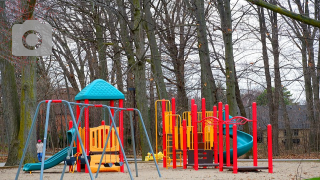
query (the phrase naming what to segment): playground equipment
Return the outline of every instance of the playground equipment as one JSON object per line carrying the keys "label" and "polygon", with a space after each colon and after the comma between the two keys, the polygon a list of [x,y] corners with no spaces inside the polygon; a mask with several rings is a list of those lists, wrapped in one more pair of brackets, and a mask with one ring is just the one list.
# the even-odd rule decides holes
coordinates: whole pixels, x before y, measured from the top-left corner
{"label": "playground equipment", "polygon": [[[145,161],[153,160],[153,157],[151,153],[149,152],[148,152],[146,157],[145,155]],[[163,154],[164,153],[160,152],[158,154],[157,152],[156,158],[157,156],[157,160],[162,160],[163,156]]]}
{"label": "playground equipment", "polygon": [[[191,111],[183,113],[183,121],[180,115],[177,115],[175,111],[175,98],[172,98],[172,106],[169,100],[160,100],[156,101],[156,134],[158,133],[157,124],[157,105],[160,101],[162,105],[162,124],[163,162],[163,168],[174,167],[172,168],[180,167],[187,168],[187,166],[192,166],[196,171],[200,167],[206,168],[210,166],[217,167],[222,172],[224,168],[230,169],[232,168],[234,173],[236,173],[240,170],[248,170],[269,169],[269,173],[272,173],[272,156],[271,125],[268,125],[268,145],[269,163],[268,167],[259,167],[257,164],[257,126],[256,103],[252,104],[252,120],[239,116],[233,117],[229,115],[229,106],[225,104],[225,108],[223,111],[223,105],[220,101],[218,108],[218,112],[216,106],[213,107],[213,111],[206,111],[205,102],[203,97],[202,102],[201,112],[197,112],[197,106],[192,98],[191,103]],[[237,167],[237,158],[252,149],[253,148],[253,167]],[[246,123],[252,123],[252,135],[251,135],[236,129],[239,125],[243,125]],[[233,138],[233,149],[230,149],[230,137]],[[156,136],[156,154],[158,151],[158,141]],[[223,135],[225,135],[225,148],[223,141]]]}
{"label": "playground equipment", "polygon": [[[131,179],[133,179],[122,144],[123,144],[123,111],[129,111],[130,115],[130,124],[132,129],[133,129],[132,111],[138,112],[139,117],[150,149],[149,149],[152,154],[159,177],[161,177],[161,175],[157,164],[154,155],[140,111],[138,109],[130,108],[123,108],[123,103],[124,95],[110,84],[103,80],[99,79],[94,81],[82,90],[75,98],[77,102],[70,102],[63,100],[45,100],[40,102],[37,107],[34,118],[32,122],[23,153],[15,179],[18,179],[29,143],[31,134],[35,125],[40,106],[45,103],[47,104],[45,127],[43,142],[43,155],[41,163],[26,164],[23,169],[24,171],[41,170],[40,177],[41,180],[43,179],[43,173],[44,169],[50,168],[65,160],[66,162],[62,171],[61,178],[62,180],[67,165],[69,165],[69,171],[74,171],[73,165],[77,165],[77,171],[81,171],[81,165],[85,165],[85,172],[89,173],[90,179],[94,179],[92,172],[96,172],[95,178],[97,178],[100,171],[119,171],[123,172],[123,164],[125,163]],[[67,147],[50,158],[45,160],[47,137],[48,125],[51,103],[62,103],[69,111],[71,116],[72,122],[69,123],[70,130],[66,133],[69,141],[69,146]],[[107,111],[109,116],[109,125],[105,125],[103,120],[100,127],[89,128],[89,108],[94,108],[102,108],[104,112]],[[99,104],[89,104],[89,100],[110,100],[110,106]],[[131,137],[133,141],[133,146],[135,165],[136,175],[138,178],[138,172],[137,165],[134,142],[134,135],[132,131]],[[84,111],[84,115],[85,127],[80,127]],[[119,107],[114,107],[114,100],[119,100]],[[73,108],[76,108],[77,121],[73,112]],[[116,127],[116,123],[117,117],[119,120],[119,127]],[[84,99],[84,103],[79,102]]]}

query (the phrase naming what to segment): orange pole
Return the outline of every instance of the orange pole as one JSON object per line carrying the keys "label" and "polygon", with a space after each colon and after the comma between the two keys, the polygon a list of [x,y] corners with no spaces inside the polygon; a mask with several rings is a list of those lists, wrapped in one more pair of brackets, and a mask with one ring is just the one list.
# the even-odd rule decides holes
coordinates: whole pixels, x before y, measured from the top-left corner
{"label": "orange pole", "polygon": [[176,167],[176,156],[175,141],[175,116],[174,116],[176,112],[174,111],[176,111],[175,108],[175,98],[172,98],[172,115],[173,113],[172,120],[172,145],[173,161],[173,169],[177,168]]}
{"label": "orange pole", "polygon": [[165,116],[166,104],[165,99],[163,99],[162,104],[162,126],[163,130],[162,128],[163,132],[163,156],[164,154],[163,159],[163,167],[166,168],[166,139],[165,124]]}

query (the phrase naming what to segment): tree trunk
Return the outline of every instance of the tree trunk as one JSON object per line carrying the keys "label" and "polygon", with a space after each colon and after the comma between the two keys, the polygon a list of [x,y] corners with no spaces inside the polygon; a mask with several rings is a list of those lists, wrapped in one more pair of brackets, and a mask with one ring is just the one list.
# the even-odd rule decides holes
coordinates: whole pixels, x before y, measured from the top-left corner
{"label": "tree trunk", "polygon": [[279,154],[278,147],[278,124],[277,120],[278,116],[274,114],[275,110],[274,102],[274,98],[272,90],[271,78],[269,66],[269,60],[268,56],[266,38],[267,30],[265,20],[264,12],[263,8],[258,7],[259,22],[260,28],[261,38],[262,48],[262,52],[264,64],[265,76],[266,76],[267,92],[268,103],[269,111],[270,122],[273,127],[272,138],[273,136],[273,152],[274,156]]}
{"label": "tree trunk", "polygon": [[230,2],[229,0],[223,1],[224,0],[219,0],[217,1],[218,5],[218,9],[220,16],[221,27],[222,31],[224,44],[225,48],[225,65],[226,81],[226,85],[227,89],[226,92],[227,102],[229,106],[230,115],[234,116],[238,115],[237,108],[236,92],[235,83],[236,83],[235,78],[235,70],[233,53],[232,32],[232,24],[231,15]]}
{"label": "tree trunk", "polygon": [[144,7],[145,19],[144,28],[146,31],[150,47],[151,53],[151,64],[153,75],[156,85],[159,99],[168,99],[168,96],[163,76],[161,62],[161,57],[157,43],[155,33],[155,23],[152,17],[152,14],[150,9],[150,5],[151,1],[149,0],[143,0],[144,2]]}
{"label": "tree trunk", "polygon": [[204,10],[204,0],[192,0],[192,1],[194,12],[193,12],[196,18],[197,24],[197,30],[198,48],[200,60],[201,72],[201,91],[202,97],[206,98],[206,107],[211,108],[212,108],[214,104],[217,104],[217,89],[214,78],[212,72],[210,63],[209,48],[208,49],[207,31]]}
{"label": "tree trunk", "polygon": [[[144,53],[145,55],[144,44],[144,35],[141,22],[142,20],[141,4],[140,0],[133,0],[134,16],[134,24],[133,33],[136,50],[136,61],[133,67],[134,73],[134,79],[136,98],[137,102],[137,106],[141,113],[147,132],[150,138],[150,120],[148,114],[148,102],[146,90],[146,85],[145,62],[146,64]],[[140,141],[142,153],[142,161],[147,154],[149,149],[143,128],[142,127],[141,121],[139,121]]]}
{"label": "tree trunk", "polygon": [[[122,45],[124,49],[125,54],[128,60],[127,70],[127,96],[126,107],[130,107],[135,108],[135,90],[134,81],[133,70],[132,68],[135,63],[134,56],[133,48],[133,44],[131,39],[129,35],[130,35],[130,33],[128,29],[129,24],[125,23],[130,21],[129,20],[127,16],[124,8],[124,4],[123,0],[117,0],[117,3],[120,15],[118,17],[120,25],[120,34],[122,41]],[[127,124],[123,126],[126,128],[125,131],[127,135],[125,141],[126,142],[128,142],[128,138],[130,138],[130,133],[132,130],[137,138],[138,134],[138,131],[136,127],[136,121],[134,121],[134,129],[129,130],[130,128],[130,124],[128,121]],[[135,139],[136,147],[138,147],[139,141],[140,143],[139,139]],[[135,118],[135,111],[133,120],[137,120]]]}
{"label": "tree trunk", "polygon": [[97,50],[99,58],[99,73],[100,71],[99,78],[108,81],[108,72],[106,54],[106,46],[104,42],[104,31],[100,21],[101,21],[100,14],[101,14],[100,9],[99,7],[95,6],[94,22],[93,23],[95,27],[96,31]]}

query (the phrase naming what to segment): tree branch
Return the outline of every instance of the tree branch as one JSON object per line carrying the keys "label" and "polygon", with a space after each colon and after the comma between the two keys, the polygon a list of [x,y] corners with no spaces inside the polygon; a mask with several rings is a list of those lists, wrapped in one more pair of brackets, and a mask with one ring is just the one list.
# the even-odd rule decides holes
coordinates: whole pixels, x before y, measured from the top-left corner
{"label": "tree branch", "polygon": [[275,5],[273,5],[262,0],[247,0],[247,1],[257,5],[268,9],[291,18],[304,23],[307,24],[317,27],[320,27],[320,21],[304,16],[300,14],[295,13],[282,8]]}

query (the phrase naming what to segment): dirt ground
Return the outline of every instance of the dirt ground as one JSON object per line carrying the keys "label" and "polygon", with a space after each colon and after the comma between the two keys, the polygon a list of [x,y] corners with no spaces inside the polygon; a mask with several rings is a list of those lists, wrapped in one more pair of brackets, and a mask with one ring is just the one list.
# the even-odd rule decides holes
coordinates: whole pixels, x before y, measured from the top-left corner
{"label": "dirt ground", "polygon": [[[159,162],[159,167],[162,178],[159,178],[156,168],[154,163],[149,162],[147,163],[138,163],[138,177],[136,177],[136,173],[134,163],[130,163],[129,165],[134,179],[138,180],[161,179],[198,179],[202,180],[207,179],[224,180],[228,179],[247,180],[258,180],[273,179],[277,180],[281,179],[288,180],[305,179],[315,177],[320,177],[320,162],[273,162],[274,172],[275,173],[269,174],[267,170],[262,170],[259,172],[240,172],[237,174],[233,174],[232,171],[226,170],[220,173],[218,169],[211,168],[205,169],[200,169],[196,171],[189,167],[185,170],[180,167],[174,170],[171,168],[165,170]],[[130,178],[126,165],[125,167],[125,173],[114,172],[104,173],[99,173],[98,179],[107,179],[116,180],[120,179],[124,180]],[[60,179],[63,165],[59,165],[44,171],[44,179],[49,180],[53,180]],[[0,179],[5,180],[11,180],[15,178],[18,168],[0,168]],[[90,179],[89,174],[82,173],[72,173],[66,172],[63,179],[70,179],[83,180]],[[40,171],[31,172],[32,174],[21,171],[18,179],[29,180],[40,179]],[[252,166],[252,162],[239,162],[238,166]],[[267,162],[259,162],[257,166],[267,166]]]}

